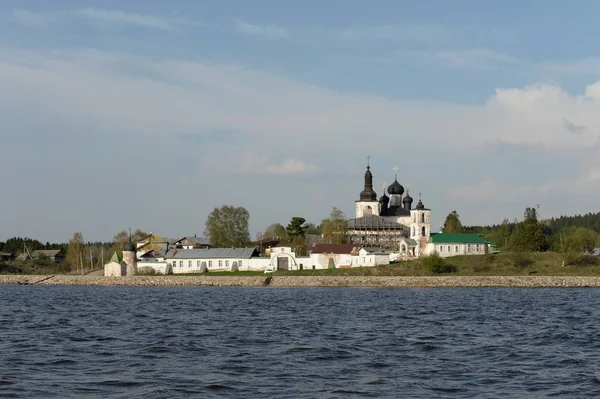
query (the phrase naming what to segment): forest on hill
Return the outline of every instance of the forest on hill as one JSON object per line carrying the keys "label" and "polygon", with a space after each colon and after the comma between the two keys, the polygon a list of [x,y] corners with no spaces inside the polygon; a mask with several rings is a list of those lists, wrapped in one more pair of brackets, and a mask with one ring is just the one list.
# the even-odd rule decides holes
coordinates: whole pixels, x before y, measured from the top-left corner
{"label": "forest on hill", "polygon": [[538,220],[536,208],[530,207],[525,210],[523,221],[505,219],[502,223],[488,226],[463,226],[456,211],[451,212],[446,219],[442,231],[447,232],[467,232],[482,235],[486,240],[495,242],[498,249],[509,251],[518,251],[541,252],[552,250],[564,254],[566,259],[573,259],[579,256],[592,254],[600,244],[600,212]]}

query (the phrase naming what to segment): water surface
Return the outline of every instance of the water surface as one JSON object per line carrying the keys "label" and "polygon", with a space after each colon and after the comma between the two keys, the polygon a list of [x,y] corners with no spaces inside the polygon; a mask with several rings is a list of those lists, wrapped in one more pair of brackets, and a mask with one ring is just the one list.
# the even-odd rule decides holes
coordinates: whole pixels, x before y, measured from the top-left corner
{"label": "water surface", "polygon": [[491,398],[522,397],[600,397],[599,289],[431,289],[275,288],[0,286],[0,397],[21,398],[75,397],[80,398],[246,397],[251,398],[478,397]]}

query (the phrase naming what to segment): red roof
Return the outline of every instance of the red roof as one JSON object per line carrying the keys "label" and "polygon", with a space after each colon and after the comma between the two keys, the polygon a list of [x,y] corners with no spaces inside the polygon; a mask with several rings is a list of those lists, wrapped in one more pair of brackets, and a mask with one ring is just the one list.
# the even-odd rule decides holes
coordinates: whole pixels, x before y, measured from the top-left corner
{"label": "red roof", "polygon": [[351,254],[358,255],[358,251],[363,247],[356,244],[317,244],[312,248],[312,253],[318,254],[322,253],[345,254]]}

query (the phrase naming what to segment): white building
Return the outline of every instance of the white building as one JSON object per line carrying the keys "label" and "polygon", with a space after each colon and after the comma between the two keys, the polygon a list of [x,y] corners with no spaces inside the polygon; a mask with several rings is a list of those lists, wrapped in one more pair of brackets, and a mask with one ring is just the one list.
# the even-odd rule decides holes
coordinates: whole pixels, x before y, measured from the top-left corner
{"label": "white building", "polygon": [[459,255],[481,255],[489,253],[489,242],[484,239],[480,236],[476,234],[462,233],[438,233],[433,235],[432,235],[427,244],[427,249],[426,253],[429,255],[435,253],[442,257],[447,257]]}

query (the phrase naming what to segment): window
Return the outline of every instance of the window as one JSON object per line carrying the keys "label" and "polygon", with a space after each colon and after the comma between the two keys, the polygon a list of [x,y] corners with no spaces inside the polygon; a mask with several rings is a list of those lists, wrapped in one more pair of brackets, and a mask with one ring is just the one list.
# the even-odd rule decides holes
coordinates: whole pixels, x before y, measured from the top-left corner
{"label": "window", "polygon": [[192,265],[192,261],[190,261],[192,260],[188,261],[188,267],[190,267],[191,269]]}
{"label": "window", "polygon": [[413,214],[413,222],[416,222],[416,214]]}
{"label": "window", "polygon": [[201,265],[201,263],[198,259],[197,263],[197,267],[200,267]]}
{"label": "window", "polygon": [[224,265],[223,264],[222,260],[220,260],[219,259],[218,264],[220,268]]}
{"label": "window", "polygon": [[242,260],[239,260],[238,263],[238,267],[240,267],[241,269],[242,265]]}
{"label": "window", "polygon": [[172,264],[173,267],[176,267],[177,265],[177,261],[173,261]]}
{"label": "window", "polygon": [[448,252],[451,252],[451,246],[447,246],[447,248]]}
{"label": "window", "polygon": [[415,236],[415,228],[413,225],[412,230],[412,236]]}
{"label": "window", "polygon": [[225,266],[228,267],[229,267],[229,262],[227,259],[225,262]]}
{"label": "window", "polygon": [[471,246],[469,243],[467,246],[467,251],[470,252],[471,250]]}
{"label": "window", "polygon": [[426,235],[426,228],[424,227],[422,227],[422,233],[421,231],[423,237],[424,236]]}
{"label": "window", "polygon": [[208,262],[208,266],[211,267],[212,267],[212,260],[209,260]]}
{"label": "window", "polygon": [[425,213],[422,213],[421,216],[421,222],[424,223],[425,223]]}
{"label": "window", "polygon": [[457,246],[455,246],[455,252],[459,252],[459,247]]}
{"label": "window", "polygon": [[180,261],[180,267],[183,267],[183,261]]}
{"label": "window", "polygon": [[439,246],[439,251],[442,252],[443,252],[443,246]]}

